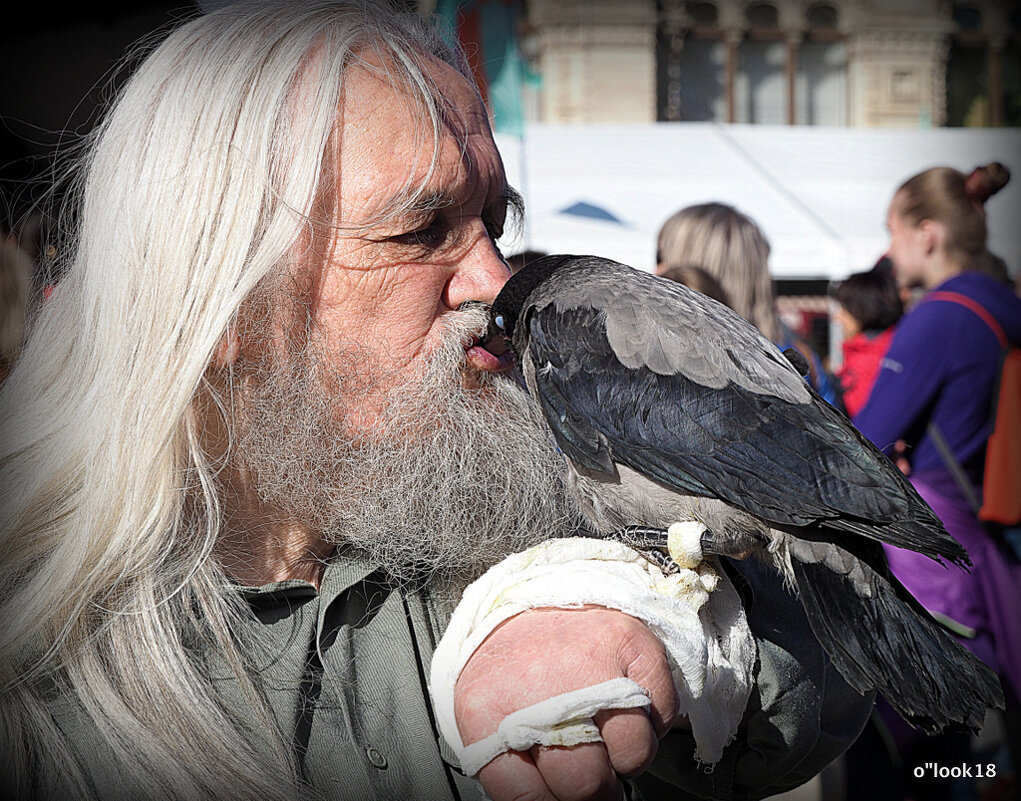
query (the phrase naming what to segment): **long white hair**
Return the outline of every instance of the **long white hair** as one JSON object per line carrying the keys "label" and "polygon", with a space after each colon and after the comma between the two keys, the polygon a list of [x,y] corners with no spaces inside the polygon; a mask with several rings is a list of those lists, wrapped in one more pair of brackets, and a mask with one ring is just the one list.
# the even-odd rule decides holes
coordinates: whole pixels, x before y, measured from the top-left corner
{"label": "long white hair", "polygon": [[[139,65],[96,133],[78,185],[75,233],[63,277],[36,317],[26,348],[0,396],[0,750],[7,763],[6,792],[103,796],[103,788],[90,788],[66,735],[54,723],[46,704],[55,695],[73,699],[103,749],[117,765],[134,798],[295,798],[305,791],[297,777],[288,732],[277,732],[256,683],[248,678],[233,633],[242,610],[212,552],[221,525],[214,469],[202,456],[195,405],[212,353],[248,295],[286,262],[311,225],[339,105],[345,67],[369,48],[393,62],[392,78],[420,97],[433,118],[433,147],[440,125],[439,101],[420,64],[423,53],[440,57],[470,79],[462,58],[416,15],[402,15],[373,0],[307,3],[254,2],[229,6],[179,26]],[[242,735],[190,658],[185,643],[192,636],[212,642],[263,719],[265,736]]]}

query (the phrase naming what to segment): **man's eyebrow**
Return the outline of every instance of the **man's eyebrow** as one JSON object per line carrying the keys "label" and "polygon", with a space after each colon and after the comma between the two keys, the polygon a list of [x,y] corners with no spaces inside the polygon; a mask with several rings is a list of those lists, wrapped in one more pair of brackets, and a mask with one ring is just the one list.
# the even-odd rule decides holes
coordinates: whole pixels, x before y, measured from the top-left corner
{"label": "man's eyebrow", "polygon": [[402,204],[399,199],[397,208],[415,214],[421,214],[433,212],[455,205],[456,201],[454,197],[441,191],[433,191],[422,194],[409,192]]}
{"label": "man's eyebrow", "polygon": [[361,223],[361,227],[371,227],[390,224],[402,218],[425,216],[455,204],[456,200],[447,193],[440,191],[422,191],[419,187],[405,186],[379,204],[367,219]]}
{"label": "man's eyebrow", "polygon": [[[403,215],[424,215],[457,205],[458,201],[453,195],[442,191],[432,191],[422,192],[409,188],[399,191],[386,202],[382,216],[387,218]],[[523,214],[524,200],[520,193],[508,185],[505,185],[498,199],[505,200],[512,213],[519,215]],[[486,208],[493,204],[486,203]]]}

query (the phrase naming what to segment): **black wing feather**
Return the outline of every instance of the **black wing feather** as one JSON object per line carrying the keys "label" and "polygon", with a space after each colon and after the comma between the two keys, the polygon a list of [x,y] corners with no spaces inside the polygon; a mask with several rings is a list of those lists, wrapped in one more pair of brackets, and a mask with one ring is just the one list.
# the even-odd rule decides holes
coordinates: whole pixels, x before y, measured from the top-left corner
{"label": "black wing feather", "polygon": [[[933,734],[959,724],[976,731],[982,726],[987,706],[1003,708],[1003,694],[995,674],[948,634],[918,604],[887,570],[881,578],[868,563],[852,556],[835,545],[827,544],[834,557],[854,566],[859,575],[855,581],[826,564],[795,558],[792,564],[800,596],[814,632],[843,677],[861,694],[876,688],[906,720]],[[863,597],[863,583],[870,591]]]}
{"label": "black wing feather", "polygon": [[610,477],[617,473],[612,460],[606,438],[581,417],[573,412],[567,400],[561,393],[554,382],[539,381],[537,395],[540,406],[547,420],[556,420],[551,426],[556,442],[565,455],[577,464],[590,471]]}
{"label": "black wing feather", "polygon": [[721,389],[709,388],[681,374],[659,375],[650,370],[626,368],[617,358],[605,335],[605,317],[599,310],[578,304],[563,308],[554,302],[528,310],[529,357],[536,366],[535,389],[551,429],[570,457],[582,465],[604,465],[608,457],[672,488],[698,495],[719,498],[778,527],[828,526],[966,565],[968,556],[893,464],[850,424],[846,417],[814,394],[810,404],[799,404],[730,384]]}

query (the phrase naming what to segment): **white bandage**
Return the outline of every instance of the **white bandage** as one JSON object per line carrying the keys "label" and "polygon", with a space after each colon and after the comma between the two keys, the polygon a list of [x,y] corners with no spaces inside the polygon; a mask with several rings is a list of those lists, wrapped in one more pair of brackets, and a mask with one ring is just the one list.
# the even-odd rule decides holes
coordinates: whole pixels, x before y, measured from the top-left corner
{"label": "white bandage", "polygon": [[618,678],[603,683],[555,696],[509,714],[500,724],[496,733],[465,747],[460,755],[462,768],[467,775],[474,776],[495,757],[509,750],[527,750],[534,745],[553,746],[569,746],[602,740],[592,717],[600,710],[626,708],[649,707],[651,701],[641,686],[628,678]]}
{"label": "white bandage", "polygon": [[674,522],[668,529],[667,547],[673,561],[682,568],[695,569],[703,560],[703,555],[701,547],[701,538],[707,529],[703,524],[693,521]]}
{"label": "white bandage", "polygon": [[[461,671],[475,650],[500,623],[525,610],[543,607],[571,608],[589,604],[618,609],[645,622],[663,642],[681,703],[680,712],[688,717],[696,744],[696,757],[704,763],[716,763],[738,727],[751,689],[755,647],[739,598],[730,581],[707,561],[668,575],[619,541],[584,538],[553,539],[506,558],[466,589],[434,654],[430,673],[430,690],[441,734],[464,762],[466,751],[454,718],[454,688]],[[546,716],[528,737],[515,738],[519,750],[543,742],[563,721]],[[634,688],[614,699],[606,697],[603,685],[578,691],[582,700],[586,691],[605,709],[624,707]],[[480,757],[467,752],[472,766],[485,756],[485,763],[511,747],[502,742],[507,736],[502,724]],[[491,753],[495,743],[503,750]]]}

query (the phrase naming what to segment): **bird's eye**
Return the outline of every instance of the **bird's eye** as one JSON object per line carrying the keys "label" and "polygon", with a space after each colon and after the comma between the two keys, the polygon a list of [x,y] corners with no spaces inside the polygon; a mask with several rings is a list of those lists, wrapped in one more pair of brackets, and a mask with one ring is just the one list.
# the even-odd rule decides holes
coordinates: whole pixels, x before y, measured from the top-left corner
{"label": "bird's eye", "polygon": [[505,330],[505,322],[503,314],[497,314],[494,319],[495,325],[501,330]]}

